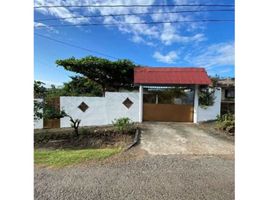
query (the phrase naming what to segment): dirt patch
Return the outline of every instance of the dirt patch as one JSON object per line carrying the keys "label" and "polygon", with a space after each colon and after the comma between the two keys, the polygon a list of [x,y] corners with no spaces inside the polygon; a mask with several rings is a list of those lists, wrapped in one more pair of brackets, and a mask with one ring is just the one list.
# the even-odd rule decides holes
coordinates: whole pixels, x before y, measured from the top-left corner
{"label": "dirt patch", "polygon": [[218,129],[215,121],[210,121],[212,122],[208,122],[200,123],[198,126],[198,127],[207,132],[211,134],[212,135],[225,139],[232,141],[236,140],[235,139],[235,137],[223,131]]}
{"label": "dirt patch", "polygon": [[73,149],[96,148],[105,148],[120,147],[124,148],[132,142],[134,138],[136,128],[134,128],[125,133],[121,133],[117,131],[112,127],[91,127],[81,128],[80,131],[79,136],[75,136],[72,129],[46,129],[42,131],[40,130],[36,131],[34,137],[34,144],[35,148],[58,149]]}

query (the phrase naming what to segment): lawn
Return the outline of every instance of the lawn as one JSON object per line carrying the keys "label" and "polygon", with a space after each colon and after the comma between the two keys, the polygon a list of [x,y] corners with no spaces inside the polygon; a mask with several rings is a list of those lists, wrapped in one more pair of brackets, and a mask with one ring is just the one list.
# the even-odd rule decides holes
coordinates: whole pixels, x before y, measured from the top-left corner
{"label": "lawn", "polygon": [[120,152],[122,150],[119,148],[114,148],[110,149],[106,148],[108,149],[94,149],[72,150],[35,150],[34,153],[34,160],[35,164],[50,167],[56,167],[56,168],[70,165],[74,165],[80,163],[91,160],[99,160],[107,158],[111,156]]}

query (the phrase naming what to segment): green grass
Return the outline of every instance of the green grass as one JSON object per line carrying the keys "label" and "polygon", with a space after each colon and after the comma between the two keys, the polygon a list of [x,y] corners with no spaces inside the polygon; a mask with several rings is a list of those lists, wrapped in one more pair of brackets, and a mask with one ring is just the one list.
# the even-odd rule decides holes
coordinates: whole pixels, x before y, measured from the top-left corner
{"label": "green grass", "polygon": [[111,156],[120,152],[122,150],[119,148],[115,148],[111,149],[94,149],[72,150],[35,150],[34,153],[34,160],[35,164],[50,167],[56,167],[56,168],[70,165],[74,165],[80,163],[91,160],[99,160],[107,158]]}

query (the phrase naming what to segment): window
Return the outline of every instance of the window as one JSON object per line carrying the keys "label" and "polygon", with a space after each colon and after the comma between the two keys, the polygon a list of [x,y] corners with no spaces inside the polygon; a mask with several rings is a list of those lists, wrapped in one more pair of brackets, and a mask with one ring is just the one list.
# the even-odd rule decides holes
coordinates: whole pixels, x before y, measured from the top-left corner
{"label": "window", "polygon": [[235,96],[234,90],[232,89],[226,89],[225,92],[225,98],[234,98]]}

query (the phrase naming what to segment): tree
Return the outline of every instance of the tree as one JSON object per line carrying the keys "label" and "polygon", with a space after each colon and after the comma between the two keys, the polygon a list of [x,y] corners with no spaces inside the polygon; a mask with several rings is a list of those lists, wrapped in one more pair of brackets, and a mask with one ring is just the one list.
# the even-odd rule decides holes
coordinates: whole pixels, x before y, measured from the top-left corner
{"label": "tree", "polygon": [[83,75],[101,86],[103,95],[107,89],[114,89],[118,90],[121,88],[126,88],[133,87],[133,82],[134,70],[135,64],[129,60],[123,59],[124,60],[111,61],[107,59],[100,58],[92,56],[88,56],[80,59],[75,59],[74,57],[67,59],[61,60],[57,60],[56,63],[58,66],[62,66],[64,69]]}
{"label": "tree", "polygon": [[199,105],[202,106],[206,107],[207,106],[212,106],[214,104],[215,96],[215,88],[218,87],[218,82],[220,78],[218,75],[213,76],[215,77],[210,77],[212,84],[209,86],[200,86],[199,95]]}
{"label": "tree", "polygon": [[81,120],[79,119],[74,119],[73,117],[66,113],[66,111],[57,109],[52,105],[48,102],[47,102],[43,104],[44,113],[40,113],[38,116],[41,118],[50,119],[58,119],[62,118],[67,117],[69,118],[71,123],[71,127],[74,128],[74,132],[75,136],[78,136],[79,134],[79,127]]}
{"label": "tree", "polygon": [[87,78],[88,77],[74,76],[69,78],[73,79],[70,82],[66,83],[64,83],[64,85],[62,89],[65,96],[101,96],[102,94],[102,90],[101,86]]}
{"label": "tree", "polygon": [[43,98],[45,95],[47,91],[47,89],[42,85],[46,85],[42,82],[40,81],[36,81],[35,79],[34,84],[34,97],[37,98]]}
{"label": "tree", "polygon": [[43,102],[42,102],[35,100],[34,101],[34,120],[38,120],[42,118],[43,116],[43,111],[42,113],[43,106]]}

